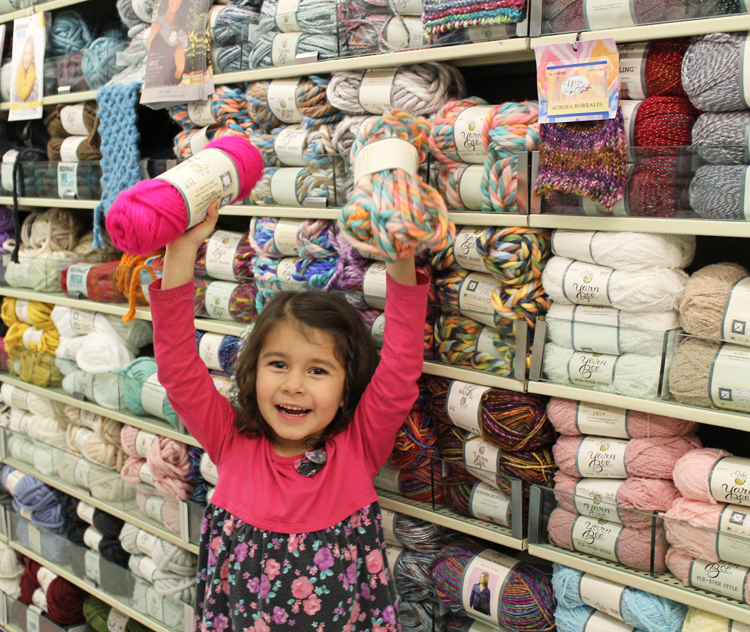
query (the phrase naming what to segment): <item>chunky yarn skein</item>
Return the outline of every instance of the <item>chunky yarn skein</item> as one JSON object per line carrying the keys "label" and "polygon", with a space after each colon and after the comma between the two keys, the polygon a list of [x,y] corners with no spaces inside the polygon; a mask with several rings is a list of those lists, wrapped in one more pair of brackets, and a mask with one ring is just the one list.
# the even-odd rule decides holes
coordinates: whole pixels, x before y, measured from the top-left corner
{"label": "chunky yarn skein", "polygon": [[[666,563],[669,570],[687,587],[691,587],[690,576],[690,571],[693,560],[698,564],[707,565],[710,561],[697,559],[671,546],[666,555]],[[742,588],[742,593],[745,597],[745,603],[750,602],[750,573],[745,578],[744,584]]]}

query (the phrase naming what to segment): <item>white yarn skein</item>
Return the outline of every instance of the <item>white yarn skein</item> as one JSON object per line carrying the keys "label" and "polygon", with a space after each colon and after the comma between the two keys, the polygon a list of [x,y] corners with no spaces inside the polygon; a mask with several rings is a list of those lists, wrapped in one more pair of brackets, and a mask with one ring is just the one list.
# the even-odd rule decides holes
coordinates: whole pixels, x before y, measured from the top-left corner
{"label": "white yarn skein", "polygon": [[65,426],[62,422],[55,418],[36,415],[19,408],[11,407],[10,411],[9,424],[10,428],[54,447],[65,448]]}
{"label": "white yarn skein", "polygon": [[[433,116],[448,100],[465,97],[466,87],[462,75],[455,67],[440,63],[427,62],[422,64],[401,67],[394,79],[391,91],[391,106],[405,111],[413,116]],[[327,98],[331,105],[348,114],[368,114],[359,102],[359,89],[365,73],[360,71],[348,71],[333,74],[327,89]]]}
{"label": "white yarn skein", "polygon": [[[105,501],[112,501],[131,500],[135,495],[133,488],[125,484],[117,473],[86,462],[89,467],[88,476],[84,487],[90,491],[93,497]],[[58,464],[58,473],[65,482],[80,488],[82,482],[76,479],[75,470],[80,461],[87,461],[71,454],[64,454]]]}
{"label": "white yarn skein", "polygon": [[53,475],[57,470],[57,466],[62,455],[60,451],[14,434],[10,436],[7,445],[13,457],[26,463],[33,466],[39,472],[46,475]]}
{"label": "white yarn skein", "polygon": [[72,251],[76,247],[83,229],[83,225],[77,213],[69,209],[53,208],[44,212],[33,214],[24,222],[24,228],[21,232],[22,245],[30,249],[47,252]]}
{"label": "white yarn skein", "polygon": [[136,541],[140,529],[136,526],[128,522],[124,523],[119,536],[120,542],[125,551],[132,555],[141,555],[141,552],[138,547]]}
{"label": "white yarn skein", "polygon": [[346,116],[335,125],[332,139],[332,143],[337,152],[342,155],[348,157],[350,153],[351,147],[355,139],[360,126],[371,115]]}
{"label": "white yarn skein", "polygon": [[108,234],[103,231],[102,236],[106,245],[103,249],[93,247],[94,235],[93,231],[89,231],[82,236],[78,241],[76,246],[72,250],[77,258],[88,263],[106,263],[118,258],[119,251],[114,247]]}
{"label": "white yarn skein", "polygon": [[98,465],[120,472],[127,457],[120,447],[107,443],[91,429],[80,425],[70,424],[67,429],[66,434],[67,447],[70,452],[83,456],[88,460]]}
{"label": "white yarn skein", "polygon": [[207,453],[204,452],[201,458],[199,468],[201,475],[208,484],[216,485],[218,481],[218,472],[215,466],[211,461]]}
{"label": "white yarn skein", "polygon": [[113,419],[96,414],[90,414],[82,415],[82,409],[71,405],[65,405],[65,414],[70,423],[86,427],[94,431],[103,441],[116,447],[121,449],[121,444],[120,437],[123,424]]}
{"label": "white yarn skein", "polygon": [[[103,407],[113,410],[120,410],[125,408],[124,399],[121,390],[118,376],[111,373],[94,374],[93,383],[93,401]],[[76,370],[64,377],[62,386],[65,391],[70,394],[74,394],[77,375],[81,379],[86,374],[82,371]]]}
{"label": "white yarn skein", "polygon": [[[89,318],[93,317],[92,325],[94,332],[105,335],[117,336],[135,352],[139,349],[153,341],[153,328],[151,323],[141,320],[135,320],[126,324],[117,316],[81,310],[75,310]],[[71,321],[73,311],[70,307],[56,306],[52,309],[51,318],[60,333],[61,338],[71,338],[81,335],[80,331],[73,329]]]}
{"label": "white yarn skein", "polygon": [[[10,406],[19,407],[36,415],[47,417],[52,417],[65,423],[64,405],[59,402],[50,399],[46,397],[6,383],[3,383],[0,387],[0,395],[5,403]],[[14,393],[18,393],[15,404],[13,400]],[[17,405],[25,402],[25,406],[19,406]]]}
{"label": "white yarn skein", "polygon": [[19,562],[17,552],[4,543],[0,542],[0,591],[14,599],[20,598],[20,577],[25,571],[25,567]]}
{"label": "white yarn skein", "polygon": [[123,368],[129,365],[135,358],[133,351],[119,336],[106,335],[97,333],[92,333],[85,336],[76,355],[76,363],[81,370],[87,373],[97,374],[106,373],[118,368]]}
{"label": "white yarn skein", "polygon": [[[665,335],[666,331],[679,328],[679,315],[677,311],[672,310],[666,312],[644,313],[634,313],[620,312],[617,336],[621,353],[632,353],[644,355],[658,355],[662,353]],[[550,341],[560,346],[572,348],[572,321],[569,317],[570,306],[553,303],[546,314],[547,330],[547,336]],[[614,310],[606,307],[601,310]]]}
{"label": "white yarn skein", "polygon": [[[696,245],[696,237],[691,235],[667,235],[631,232],[579,231],[557,229],[552,233],[552,245],[567,243],[573,250],[583,248],[588,251],[596,264],[620,270],[635,270],[655,268],[665,268],[674,269],[687,267],[693,261]],[[556,255],[569,257],[573,255],[558,251],[553,248]]]}
{"label": "white yarn skein", "polygon": [[183,548],[158,537],[153,548],[153,558],[159,570],[181,576],[194,578],[196,570],[197,560],[196,556]]}
{"label": "white yarn skein", "polygon": [[[648,356],[636,354],[625,354],[618,357],[615,371],[613,384],[604,386],[589,386],[595,390],[637,397],[656,398],[660,379],[661,356]],[[544,355],[543,368],[546,379],[554,383],[565,384],[571,383],[568,367],[570,361],[574,354],[579,353],[568,347],[559,346],[553,343],[546,343],[544,349]]]}
{"label": "white yarn skein", "polygon": [[64,376],[69,374],[77,368],[76,360],[78,352],[85,336],[77,336],[70,338],[61,336],[58,347],[55,352],[57,358],[55,362],[58,368]]}
{"label": "white yarn skein", "polygon": [[[184,625],[184,605],[158,594],[154,586],[144,580],[136,581],[133,596],[133,607],[144,615],[158,610],[157,614],[163,615],[161,622],[167,627],[173,630],[181,630]],[[152,609],[147,607],[149,602],[158,604],[158,606]]]}
{"label": "white yarn skein", "polygon": [[[615,270],[609,278],[608,293],[613,307],[628,312],[663,312],[677,309],[681,299],[688,276],[684,271],[658,268],[635,271]],[[563,294],[563,279],[568,266],[575,261],[564,257],[554,256],[547,263],[542,275],[543,286],[551,301],[566,305],[573,304]]]}
{"label": "white yarn skein", "polygon": [[64,251],[52,252],[31,251],[22,248],[19,253],[19,263],[9,262],[5,274],[5,281],[9,286],[28,288],[41,292],[59,291],[60,284],[59,277],[61,272],[75,261],[75,255],[71,252]]}

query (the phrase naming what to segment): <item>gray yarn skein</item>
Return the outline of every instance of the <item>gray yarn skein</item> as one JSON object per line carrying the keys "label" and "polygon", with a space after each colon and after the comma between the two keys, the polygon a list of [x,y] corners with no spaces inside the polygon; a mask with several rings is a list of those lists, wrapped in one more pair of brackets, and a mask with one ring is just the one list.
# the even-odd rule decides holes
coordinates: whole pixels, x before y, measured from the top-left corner
{"label": "gray yarn skein", "polygon": [[703,218],[718,219],[745,220],[743,188],[744,184],[746,167],[741,165],[707,165],[697,169],[689,188],[689,199],[692,209]]}
{"label": "gray yarn skein", "polygon": [[746,131],[750,126],[750,111],[737,112],[716,113],[710,112],[701,114],[694,125],[692,132],[692,144],[696,146],[701,157],[711,163],[721,165],[739,165],[748,163],[745,146],[746,142],[745,137]]}
{"label": "gray yarn skein", "polygon": [[[337,23],[336,2],[329,0],[301,0],[296,11],[296,21],[301,31],[310,34],[320,34],[324,35],[337,34]],[[262,33],[279,32],[275,17],[279,0],[265,0],[262,4],[258,29]]]}
{"label": "gray yarn skein", "polygon": [[695,107],[703,111],[714,112],[726,112],[746,110],[748,106],[743,99],[740,82],[741,45],[746,36],[741,33],[714,33],[706,35],[694,37],[683,59],[682,66],[682,83],[687,95]]}
{"label": "gray yarn skein", "polygon": [[[323,60],[338,57],[339,53],[338,41],[336,36],[332,35],[324,35],[303,33],[297,41],[296,53],[300,53],[317,52],[319,60]],[[272,55],[273,41],[278,33],[266,33],[260,37],[253,50],[250,61],[251,68],[269,67],[273,65]]]}

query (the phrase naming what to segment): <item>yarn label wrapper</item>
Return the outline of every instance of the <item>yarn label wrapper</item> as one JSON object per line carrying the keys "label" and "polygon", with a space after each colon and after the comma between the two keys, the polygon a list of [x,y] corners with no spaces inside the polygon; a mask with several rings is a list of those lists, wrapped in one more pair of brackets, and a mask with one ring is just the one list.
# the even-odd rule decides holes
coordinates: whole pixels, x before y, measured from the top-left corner
{"label": "yarn label wrapper", "polygon": [[191,155],[200,152],[209,143],[208,134],[208,127],[204,127],[196,131],[189,133],[189,150]]}
{"label": "yarn label wrapper", "polygon": [[85,445],[87,441],[94,433],[91,429],[84,427],[78,427],[73,434],[73,444],[78,451],[82,453]]}
{"label": "yarn label wrapper", "polygon": [[597,354],[593,353],[579,352],[574,352],[569,361],[568,366],[568,371],[570,382],[575,385],[588,387],[607,386],[613,385],[615,376],[616,367],[619,356]]}
{"label": "yarn label wrapper", "polygon": [[459,312],[485,325],[495,326],[495,312],[491,302],[492,292],[499,287],[500,283],[492,275],[485,273],[471,273],[462,280],[459,290],[458,303]]}
{"label": "yarn label wrapper", "polygon": [[60,112],[60,121],[64,130],[71,136],[88,136],[90,133],[85,124],[84,113],[84,104],[69,105],[62,108]]}
{"label": "yarn label wrapper", "polygon": [[363,276],[362,285],[362,289],[364,300],[370,307],[381,310],[385,309],[386,284],[386,268],[385,263],[373,263],[368,267]]}
{"label": "yarn label wrapper", "polygon": [[308,135],[309,131],[298,126],[288,126],[284,128],[275,136],[273,144],[273,150],[276,156],[281,163],[287,166],[294,167],[304,167],[306,164],[303,154],[306,139]]}
{"label": "yarn label wrapper", "polygon": [[158,621],[164,621],[164,598],[156,592],[156,591],[151,585],[147,590],[146,596],[147,602],[147,613]]}
{"label": "yarn label wrapper", "polygon": [[83,538],[86,545],[92,550],[98,553],[99,551],[99,546],[103,538],[102,534],[97,531],[94,527],[89,527],[84,533]]}
{"label": "yarn label wrapper", "polygon": [[147,485],[154,487],[154,481],[152,473],[148,463],[144,462],[140,467],[138,471],[138,475],[141,481]]}
{"label": "yarn label wrapper", "polygon": [[142,458],[146,459],[149,455],[151,447],[157,439],[156,435],[143,430],[139,430],[135,439],[134,445],[136,453]]}
{"label": "yarn label wrapper", "polygon": [[74,377],[74,393],[81,393],[89,400],[94,401],[94,389],[93,385],[95,374],[84,373],[83,371],[76,371]]}
{"label": "yarn label wrapper", "polygon": [[88,291],[87,280],[89,272],[96,264],[87,264],[75,264],[70,266],[67,271],[66,279],[68,295],[77,293],[88,298]]}
{"label": "yarn label wrapper", "polygon": [[79,159],[77,152],[80,145],[87,140],[87,136],[71,136],[64,139],[60,147],[60,160],[64,162],[77,162]]}
{"label": "yarn label wrapper", "polygon": [[454,122],[454,141],[457,152],[462,162],[473,164],[480,164],[484,163],[487,151],[484,147],[482,136],[482,132],[485,119],[495,106],[489,105],[481,105],[468,108],[459,113]]}
{"label": "yarn label wrapper", "polygon": [[138,571],[144,579],[148,581],[153,583],[154,572],[155,573],[157,569],[155,562],[148,556],[143,556],[141,560],[139,560],[138,567]]}
{"label": "yarn label wrapper", "polygon": [[633,4],[633,0],[584,0],[583,12],[587,30],[595,30],[631,26],[637,25]]}
{"label": "yarn label wrapper", "polygon": [[395,577],[395,570],[398,559],[404,551],[402,547],[398,545],[386,545],[386,561],[389,569],[391,573],[391,575]]}
{"label": "yarn label wrapper", "polygon": [[[461,229],[456,236],[454,244],[454,255],[457,263],[463,268],[467,270],[481,272],[487,272],[487,268],[483,260],[478,253],[476,246],[478,240],[484,232],[483,227],[466,226]],[[473,167],[468,167],[467,171]],[[483,168],[479,167],[480,171]]]}
{"label": "yarn label wrapper", "polygon": [[620,87],[620,99],[626,100],[630,99],[637,100],[645,99],[649,97],[646,87],[645,73],[646,63],[650,42],[618,44]]}
{"label": "yarn label wrapper", "polygon": [[79,518],[88,524],[93,525],[93,517],[95,512],[95,508],[88,504],[83,502],[79,502],[77,508],[76,512]]}
{"label": "yarn label wrapper", "polygon": [[551,247],[554,254],[558,256],[565,257],[581,262],[587,262],[593,264],[598,264],[593,254],[592,248],[594,239],[599,231],[559,230],[553,232],[551,240]]}
{"label": "yarn label wrapper", "polygon": [[271,56],[273,66],[277,66],[292,65],[296,63],[297,50],[300,37],[304,34],[301,32],[292,32],[288,33],[280,33],[274,36],[272,43],[272,51]]}
{"label": "yarn label wrapper", "polygon": [[125,632],[129,619],[130,618],[113,608],[112,607],[107,618],[107,626],[108,632]]}
{"label": "yarn label wrapper", "polygon": [[506,584],[513,570],[520,562],[515,559],[486,548],[476,555],[469,563],[462,572],[461,595],[461,605],[472,617],[499,625],[500,613],[500,608]]}
{"label": "yarn label wrapper", "polygon": [[694,587],[703,589],[717,594],[744,602],[745,598],[745,583],[750,573],[748,568],[734,564],[723,562],[716,563],[697,559],[692,559],[690,564],[689,577],[690,584]]}
{"label": "yarn label wrapper", "polygon": [[386,543],[389,544],[401,546],[395,533],[395,525],[396,513],[388,509],[382,509],[381,512],[382,522],[382,526]]}
{"label": "yarn label wrapper", "polygon": [[275,15],[275,22],[279,30],[285,33],[298,32],[303,30],[299,25],[297,19],[297,12],[299,8],[299,0],[277,0]]}
{"label": "yarn label wrapper", "polygon": [[713,404],[718,408],[741,411],[750,413],[750,348],[724,343],[714,359],[710,375],[709,386],[709,393]]}
{"label": "yarn label wrapper", "polygon": [[45,593],[48,591],[50,584],[59,577],[57,575],[46,568],[42,566],[37,572],[37,581],[39,582],[40,586]]}
{"label": "yarn label wrapper", "polygon": [[582,351],[593,353],[615,355],[621,355],[619,340],[620,311],[615,308],[581,305],[573,306],[560,306],[564,309],[570,309],[571,345],[576,351]]}
{"label": "yarn label wrapper", "polygon": [[421,18],[407,18],[400,20],[395,18],[391,18],[386,27],[384,34],[386,42],[398,50],[405,50],[419,48],[423,46],[424,38],[424,30]]}
{"label": "yarn label wrapper", "polygon": [[[391,68],[371,69],[366,71],[360,84],[358,91],[358,101],[361,108],[367,112],[374,114],[381,114],[386,110],[392,107],[393,86],[395,78],[400,69],[399,67],[389,67]],[[355,176],[355,183],[357,179]]]}
{"label": "yarn label wrapper", "polygon": [[273,114],[280,120],[285,123],[298,123],[304,121],[304,116],[299,110],[296,103],[296,93],[299,82],[299,78],[291,78],[289,79],[276,79],[272,80],[267,89],[266,98],[268,105]]}
{"label": "yarn label wrapper", "polygon": [[625,526],[603,520],[579,515],[575,520],[572,527],[572,539],[573,547],[576,551],[586,553],[612,561],[620,563],[617,548],[620,536],[624,530]]}
{"label": "yarn label wrapper", "polygon": [[277,269],[277,275],[279,279],[280,288],[284,291],[303,291],[305,285],[304,281],[295,278],[297,264],[302,260],[296,257],[288,257],[278,262]]}
{"label": "yarn label wrapper", "polygon": [[584,624],[582,632],[635,632],[635,629],[621,621],[615,619],[598,610],[591,613]]}
{"label": "yarn label wrapper", "polygon": [[464,206],[469,210],[481,210],[481,185],[484,175],[484,167],[479,165],[469,165],[464,169],[459,178],[458,189],[460,199]]}
{"label": "yarn label wrapper", "polygon": [[[296,240],[296,236],[304,222],[298,219],[279,219],[275,225],[273,233],[273,243],[276,250],[281,254],[291,257],[295,257],[299,255],[299,251]],[[293,189],[295,184],[292,184]]]}
{"label": "yarn label wrapper", "polygon": [[499,24],[471,26],[467,28],[467,34],[470,42],[477,42],[490,40],[507,39],[517,36],[517,23],[510,24]]}
{"label": "yarn label wrapper", "polygon": [[750,276],[737,282],[730,291],[724,311],[722,326],[722,338],[741,344],[750,345]]}
{"label": "yarn label wrapper", "polygon": [[209,317],[222,320],[233,320],[230,311],[230,301],[234,291],[238,288],[238,284],[221,281],[214,281],[207,286],[205,296],[205,308]]}
{"label": "yarn label wrapper", "polygon": [[218,481],[218,470],[215,464],[212,462],[207,453],[204,453],[201,458],[200,465],[200,471],[204,479],[211,484],[216,485]]}
{"label": "yarn label wrapper", "polygon": [[64,359],[75,361],[79,350],[83,342],[83,336],[77,336],[70,340],[64,345],[63,356]]}
{"label": "yarn label wrapper", "polygon": [[499,470],[499,461],[501,454],[500,449],[483,440],[480,436],[476,436],[469,434],[462,447],[463,455],[463,464],[471,475],[494,488],[498,486],[496,477]]}
{"label": "yarn label wrapper", "polygon": [[81,336],[95,332],[94,323],[96,315],[95,313],[77,309],[71,310],[69,322],[71,328],[77,335]]}
{"label": "yarn label wrapper", "polygon": [[717,557],[721,560],[750,567],[750,509],[737,505],[725,505],[721,512],[716,544]]}
{"label": "yarn label wrapper", "polygon": [[6,479],[5,487],[11,495],[15,496],[15,489],[17,485],[23,477],[25,475],[17,470],[15,470],[9,474]]}
{"label": "yarn label wrapper", "polygon": [[189,120],[195,125],[202,128],[217,123],[217,122],[212,113],[211,106],[211,99],[201,101],[193,101],[187,103],[187,115]]}
{"label": "yarn label wrapper", "polygon": [[393,7],[397,13],[402,16],[422,16],[423,10],[423,5],[422,0],[395,0]]}
{"label": "yarn label wrapper", "polygon": [[206,246],[205,265],[206,273],[213,278],[228,281],[234,281],[238,280],[234,272],[234,264],[237,251],[243,238],[243,234],[231,231],[217,230],[210,238]]}
{"label": "yarn label wrapper", "polygon": [[451,381],[446,399],[446,412],[448,417],[454,425],[468,431],[474,435],[482,436],[481,424],[482,406],[484,394],[490,391],[492,387],[481,386],[460,381]]}
{"label": "yarn label wrapper", "polygon": [[147,515],[151,518],[159,522],[163,522],[162,511],[166,501],[156,493],[147,499],[144,508]]}
{"label": "yarn label wrapper", "polygon": [[573,500],[577,512],[582,515],[614,522],[622,523],[617,504],[617,493],[624,480],[592,478],[584,478],[576,483]]}
{"label": "yarn label wrapper", "polygon": [[[498,329],[488,326],[484,326],[481,330],[477,338],[476,347],[476,352],[478,356],[485,354],[497,359],[500,359],[504,357],[502,349],[505,345],[502,335]],[[502,347],[498,348],[495,343],[501,340]]]}
{"label": "yarn label wrapper", "polygon": [[74,477],[76,484],[84,490],[90,490],[89,481],[89,477],[93,466],[89,462],[84,459],[78,459],[74,468]]}
{"label": "yarn label wrapper", "polygon": [[569,302],[575,304],[591,305],[612,307],[609,291],[609,285],[612,275],[615,271],[611,268],[580,261],[572,261],[568,266],[563,275],[562,286],[563,293]]}
{"label": "yarn label wrapper", "polygon": [[357,183],[362,177],[383,171],[402,170],[411,176],[417,175],[419,165],[418,151],[412,144],[399,138],[387,138],[372,142],[364,146],[357,154],[354,161],[354,182]]}
{"label": "yarn label wrapper", "polygon": [[626,464],[626,451],[629,444],[628,440],[613,439],[606,437],[593,437],[586,436],[581,441],[577,450],[576,459],[576,469],[580,477],[627,479],[628,475]]}
{"label": "yarn label wrapper", "polygon": [[158,418],[166,420],[166,416],[163,411],[164,401],[166,397],[166,390],[161,385],[158,380],[157,373],[153,373],[142,385],[140,396],[140,401],[141,405],[146,412]]}
{"label": "yarn label wrapper", "polygon": [[15,311],[16,317],[22,322],[29,324],[31,324],[28,316],[29,302],[28,300],[23,300],[20,299],[16,300]]}
{"label": "yarn label wrapper", "polygon": [[750,460],[738,457],[725,457],[715,463],[709,475],[709,491],[714,499],[721,502],[746,506],[750,506],[750,486],[748,482],[750,475]]}
{"label": "yarn label wrapper", "polygon": [[202,221],[206,215],[210,202],[219,201],[219,208],[229,204],[239,196],[239,176],[236,165],[226,153],[216,148],[208,148],[194,155],[157,177],[168,182],[180,192],[185,203],[187,214],[186,230]]}
{"label": "yarn label wrapper", "polygon": [[579,434],[605,436],[624,439],[631,439],[628,428],[628,411],[620,408],[578,402],[576,408],[576,427]]}
{"label": "yarn label wrapper", "polygon": [[622,597],[625,591],[625,586],[611,582],[585,572],[579,579],[579,594],[582,601],[587,605],[610,616],[625,621],[622,612]]}
{"label": "yarn label wrapper", "polygon": [[371,337],[375,343],[378,348],[382,348],[384,342],[385,320],[385,314],[380,314],[373,322],[370,329]]}
{"label": "yarn label wrapper", "polygon": [[278,205],[300,207],[302,206],[302,201],[297,198],[297,181],[304,168],[279,168],[273,174],[271,178],[270,189],[271,196]]}
{"label": "yarn label wrapper", "polygon": [[511,498],[501,491],[483,483],[479,483],[473,487],[469,501],[469,509],[471,514],[476,518],[494,523],[504,527],[510,527]]}
{"label": "yarn label wrapper", "polygon": [[11,193],[13,189],[13,175],[14,165],[19,152],[16,150],[9,150],[3,154],[1,163],[0,164],[0,183],[3,189],[9,193]]}
{"label": "yarn label wrapper", "polygon": [[390,463],[386,462],[377,473],[374,479],[374,485],[384,490],[396,493],[400,493],[400,481],[401,471]]}
{"label": "yarn label wrapper", "polygon": [[136,538],[136,545],[139,551],[143,554],[153,558],[154,547],[158,539],[157,537],[141,529],[138,532]]}
{"label": "yarn label wrapper", "polygon": [[224,337],[222,335],[207,332],[200,338],[198,349],[200,357],[206,365],[209,370],[222,370],[219,353],[222,341]]}
{"label": "yarn label wrapper", "polygon": [[47,601],[45,593],[41,588],[37,588],[34,592],[32,596],[32,603],[38,608],[44,612],[48,611]]}
{"label": "yarn label wrapper", "polygon": [[10,404],[12,406],[28,410],[28,397],[29,393],[23,390],[16,387],[12,387],[11,396],[11,400]]}

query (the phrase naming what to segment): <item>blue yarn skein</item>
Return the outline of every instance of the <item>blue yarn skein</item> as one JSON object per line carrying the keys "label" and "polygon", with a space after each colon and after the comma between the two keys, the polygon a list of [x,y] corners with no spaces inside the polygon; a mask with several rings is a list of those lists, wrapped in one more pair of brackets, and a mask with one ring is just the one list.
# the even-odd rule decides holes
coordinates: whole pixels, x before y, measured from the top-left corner
{"label": "blue yarn skein", "polygon": [[31,512],[31,522],[42,528],[61,534],[65,533],[66,522],[62,514],[62,509],[59,503],[58,504],[43,510]]}
{"label": "blue yarn skein", "polygon": [[212,61],[214,65],[214,72],[225,73],[251,69],[251,58],[254,47],[252,43],[248,42],[241,42],[237,44],[227,46],[223,46],[212,50],[211,55]]}
{"label": "blue yarn skein", "polygon": [[210,29],[210,33],[216,43],[223,47],[247,42],[255,43],[258,38],[258,26],[261,14],[256,10],[232,5],[227,5],[218,10],[213,25]]}
{"label": "blue yarn skein", "polygon": [[[629,626],[649,632],[680,632],[689,606],[656,595],[632,588],[626,587],[621,600],[622,615]],[[555,563],[553,567],[553,573],[552,584],[556,600],[561,607],[567,610],[577,609],[585,605],[580,596],[579,587],[583,572]]]}
{"label": "blue yarn skein", "polygon": [[338,257],[334,256],[322,259],[313,259],[301,258],[295,265],[297,277],[303,279],[312,289],[319,290],[323,290],[331,279],[336,269],[338,262]]}
{"label": "blue yarn skein", "polygon": [[127,49],[128,43],[120,39],[101,37],[92,42],[84,52],[81,66],[85,79],[90,89],[96,89],[103,86],[118,73],[125,69],[126,65],[117,65],[117,53]]}
{"label": "blue yarn skein", "polygon": [[[222,337],[219,349],[219,360],[222,370],[228,373],[234,372],[234,364],[236,360],[240,343],[240,338],[227,335]],[[196,331],[196,344],[199,345],[201,340],[206,332],[202,331]]]}
{"label": "blue yarn skein", "polygon": [[[150,416],[149,412],[144,408],[141,402],[141,393],[146,380],[157,372],[157,365],[155,359],[150,357],[142,357],[135,360],[123,369],[115,371],[124,378],[121,381],[123,392],[123,397],[127,408],[137,415],[142,416]],[[174,427],[176,421],[176,415],[168,399],[164,396],[162,411],[167,421]]]}
{"label": "blue yarn skein", "polygon": [[[587,606],[583,606],[576,608],[565,608],[558,605],[555,611],[555,621],[558,632],[583,632],[586,623],[589,617],[595,610]],[[633,632],[646,632],[637,627]]]}
{"label": "blue yarn skein", "polygon": [[[59,493],[34,477],[29,475],[24,475],[18,482],[14,490],[14,500],[13,504],[16,509],[26,509],[30,511],[41,511],[59,504]],[[9,473],[5,472],[9,467],[4,468],[2,481],[4,486],[7,480],[7,475],[14,471],[11,467]]]}
{"label": "blue yarn skein", "polygon": [[94,38],[86,21],[78,12],[70,10],[61,12],[55,16],[48,32],[48,42],[52,56],[60,56],[83,51],[93,42]]}

